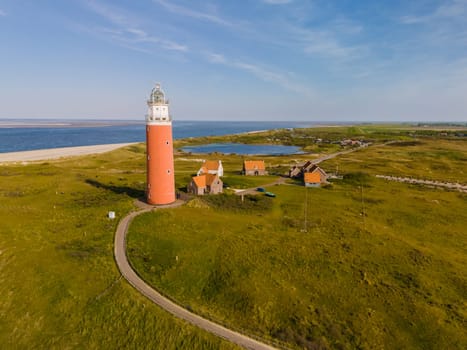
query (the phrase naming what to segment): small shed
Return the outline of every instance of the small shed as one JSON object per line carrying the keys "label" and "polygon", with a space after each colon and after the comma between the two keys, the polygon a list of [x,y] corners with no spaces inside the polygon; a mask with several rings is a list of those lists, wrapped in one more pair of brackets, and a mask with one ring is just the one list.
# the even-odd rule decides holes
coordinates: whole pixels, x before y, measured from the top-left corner
{"label": "small shed", "polygon": [[195,194],[195,195],[214,194],[223,193],[223,183],[217,174],[201,174],[203,175],[194,176],[188,186],[188,192]]}
{"label": "small shed", "polygon": [[303,163],[295,165],[289,170],[289,177],[294,178],[302,178],[304,173],[312,171],[314,164],[312,161],[307,161]]}
{"label": "small shed", "polygon": [[265,165],[264,160],[245,160],[243,164],[243,169],[242,173],[245,175],[251,175],[255,176],[262,175],[267,175],[267,173]]}
{"label": "small shed", "polygon": [[220,177],[224,176],[223,175],[223,168],[221,160],[216,161],[212,160],[205,160],[197,173],[198,176],[204,174],[216,174]]}
{"label": "small shed", "polygon": [[324,170],[319,167],[315,165],[311,171],[309,172],[304,173],[304,183],[306,187],[319,187],[323,184],[327,183],[328,176]]}

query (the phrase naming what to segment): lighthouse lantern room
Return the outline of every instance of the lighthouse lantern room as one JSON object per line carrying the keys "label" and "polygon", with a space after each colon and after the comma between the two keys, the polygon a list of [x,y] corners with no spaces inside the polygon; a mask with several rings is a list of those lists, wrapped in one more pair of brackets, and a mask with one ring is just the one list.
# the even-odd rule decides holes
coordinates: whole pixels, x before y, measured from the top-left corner
{"label": "lighthouse lantern room", "polygon": [[175,189],[174,172],[173,149],[172,126],[171,117],[169,113],[169,101],[165,99],[165,95],[159,83],[155,85],[147,102],[148,108],[148,113],[146,117],[147,164],[147,186],[146,190],[147,200],[148,204],[159,205],[168,204],[175,201]]}

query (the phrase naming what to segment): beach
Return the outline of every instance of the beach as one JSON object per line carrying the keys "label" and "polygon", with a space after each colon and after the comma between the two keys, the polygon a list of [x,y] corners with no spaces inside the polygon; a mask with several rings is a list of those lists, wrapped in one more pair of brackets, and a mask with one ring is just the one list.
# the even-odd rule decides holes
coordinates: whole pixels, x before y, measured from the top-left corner
{"label": "beach", "polygon": [[21,162],[26,162],[48,160],[57,159],[66,157],[79,156],[93,154],[104,153],[123,147],[134,144],[136,143],[118,143],[116,144],[95,145],[89,146],[66,147],[60,148],[56,148],[36,150],[16,152],[0,153],[0,163]]}

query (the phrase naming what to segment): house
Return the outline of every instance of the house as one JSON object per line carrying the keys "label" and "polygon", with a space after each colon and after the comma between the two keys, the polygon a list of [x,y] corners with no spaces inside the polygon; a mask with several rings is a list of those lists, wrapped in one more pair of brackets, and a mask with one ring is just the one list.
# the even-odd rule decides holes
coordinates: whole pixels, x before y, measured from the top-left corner
{"label": "house", "polygon": [[220,177],[224,176],[223,175],[223,168],[222,163],[219,159],[218,161],[206,160],[198,171],[197,174],[198,176],[202,174],[216,174]]}
{"label": "house", "polygon": [[306,161],[305,163],[294,165],[289,171],[289,177],[294,178],[302,178],[304,173],[309,172],[310,172],[312,168],[315,165],[310,161]]}
{"label": "house", "polygon": [[218,174],[201,174],[203,175],[194,176],[188,186],[188,192],[198,195],[211,194],[215,194],[222,193],[223,189],[223,183]]}
{"label": "house", "polygon": [[243,164],[243,169],[242,173],[245,175],[257,175],[255,176],[262,175],[267,175],[267,172],[265,168],[265,164],[263,160],[245,160]]}
{"label": "house", "polygon": [[306,187],[319,187],[323,184],[327,183],[327,180],[328,176],[325,171],[318,166],[314,165],[310,172],[303,173],[304,177],[304,183]]}
{"label": "house", "polygon": [[341,147],[342,146],[361,146],[362,144],[363,143],[359,140],[347,139],[345,139],[340,142]]}

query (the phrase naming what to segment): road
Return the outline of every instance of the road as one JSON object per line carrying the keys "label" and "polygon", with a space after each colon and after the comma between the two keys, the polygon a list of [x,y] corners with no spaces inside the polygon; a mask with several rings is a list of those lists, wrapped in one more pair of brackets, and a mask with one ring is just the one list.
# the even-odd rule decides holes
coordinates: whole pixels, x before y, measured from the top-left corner
{"label": "road", "polygon": [[376,177],[391,181],[401,182],[415,184],[425,185],[429,186],[442,187],[457,190],[461,192],[467,192],[467,185],[456,183],[443,182],[430,180],[418,179],[406,177],[400,177],[384,175],[376,175]]}
{"label": "road", "polygon": [[[271,346],[234,331],[233,331],[193,313],[176,304],[156,291],[137,275],[130,265],[126,253],[126,235],[131,221],[137,216],[155,209],[154,207],[142,206],[142,209],[131,213],[126,216],[120,221],[116,231],[114,245],[114,255],[116,263],[123,277],[136,289],[156,304],[173,315],[211,333],[247,349],[258,350],[269,350],[276,349]],[[164,207],[175,207],[184,203],[178,200],[174,205]]]}
{"label": "road", "polygon": [[369,143],[358,147],[349,149],[342,151],[341,151],[327,155],[324,156],[316,159],[311,162],[314,164],[318,164],[326,160],[328,160],[337,157],[337,156],[346,154],[354,152],[363,148],[365,148],[372,144],[370,143]]}
{"label": "road", "polygon": [[264,188],[272,186],[277,185],[283,184],[286,180],[286,178],[285,177],[281,177],[279,178],[273,182],[266,184],[261,185],[256,187],[244,189],[240,189],[234,190],[236,195],[243,195],[255,193],[258,193],[257,188],[260,187]]}

